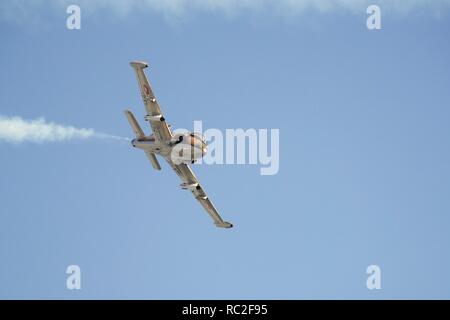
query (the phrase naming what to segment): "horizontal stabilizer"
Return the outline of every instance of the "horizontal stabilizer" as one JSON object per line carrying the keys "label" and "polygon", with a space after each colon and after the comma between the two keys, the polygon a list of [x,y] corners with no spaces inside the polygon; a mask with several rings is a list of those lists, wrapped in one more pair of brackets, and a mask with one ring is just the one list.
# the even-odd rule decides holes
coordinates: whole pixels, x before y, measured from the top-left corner
{"label": "horizontal stabilizer", "polygon": [[135,134],[138,139],[141,139],[145,137],[145,135],[143,131],[139,125],[136,119],[133,114],[130,110],[125,110],[124,112]]}
{"label": "horizontal stabilizer", "polygon": [[154,169],[159,171],[160,169],[161,171],[161,167],[157,159],[155,154],[148,151],[145,151],[145,152],[151,163]]}

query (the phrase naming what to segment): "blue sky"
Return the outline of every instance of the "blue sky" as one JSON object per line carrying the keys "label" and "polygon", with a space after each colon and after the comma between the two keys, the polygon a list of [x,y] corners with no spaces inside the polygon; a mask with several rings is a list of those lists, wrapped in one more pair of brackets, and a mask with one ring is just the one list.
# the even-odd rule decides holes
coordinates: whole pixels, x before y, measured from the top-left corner
{"label": "blue sky", "polygon": [[[82,2],[82,30],[66,29],[65,1],[19,7],[26,2],[5,1],[1,6],[0,115],[35,119],[44,116],[48,121],[131,138],[133,134],[121,110],[130,107],[142,121],[144,110],[129,61],[138,59],[150,62],[147,72],[167,119],[174,127],[192,128],[194,120],[202,120],[204,128],[280,128],[280,172],[275,176],[261,176],[256,165],[193,166],[195,171],[222,215],[236,226],[230,230],[215,229],[207,215],[189,193],[180,190],[178,178],[165,163],[161,172],[154,171],[143,153],[121,140],[93,139],[46,143],[10,143],[0,140],[0,298],[41,298],[83,299],[100,298],[151,299],[209,298],[330,299],[450,298],[449,214],[450,174],[450,77],[449,2],[436,0],[431,6],[419,1],[382,6],[382,31],[369,31],[366,27],[365,1],[339,1],[339,6],[310,6],[262,5],[203,7],[206,1],[199,1],[190,9],[180,0],[169,10],[156,0],[127,8]],[[82,290],[66,290],[66,268],[73,263],[82,269]],[[366,268],[374,263],[382,269],[381,291],[366,289]]]}

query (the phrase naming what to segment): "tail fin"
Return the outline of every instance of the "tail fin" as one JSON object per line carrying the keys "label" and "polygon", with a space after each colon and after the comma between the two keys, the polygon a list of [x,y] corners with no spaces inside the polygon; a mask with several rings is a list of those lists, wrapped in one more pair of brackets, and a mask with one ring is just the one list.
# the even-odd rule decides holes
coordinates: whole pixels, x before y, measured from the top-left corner
{"label": "tail fin", "polygon": [[[145,134],[144,133],[133,114],[130,110],[125,110],[124,112],[138,140],[139,139],[145,138]],[[155,170],[161,170],[161,167],[154,153],[147,151],[145,151],[146,154]]]}
{"label": "tail fin", "polygon": [[130,110],[125,110],[124,112],[137,138],[140,139],[145,137],[145,135],[139,124],[133,114]]}

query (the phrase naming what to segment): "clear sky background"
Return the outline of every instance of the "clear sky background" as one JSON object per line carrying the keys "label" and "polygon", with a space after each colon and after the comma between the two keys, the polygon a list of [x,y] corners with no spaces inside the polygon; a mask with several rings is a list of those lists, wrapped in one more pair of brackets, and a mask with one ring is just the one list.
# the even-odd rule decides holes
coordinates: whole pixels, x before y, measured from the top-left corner
{"label": "clear sky background", "polygon": [[[65,1],[31,4],[10,0],[0,4],[0,115],[33,119],[43,116],[49,121],[132,138],[132,132],[121,110],[131,107],[148,133],[147,124],[142,121],[144,109],[129,60],[146,60],[151,66],[146,70],[167,119],[174,127],[193,128],[193,120],[202,120],[204,128],[280,128],[280,172],[274,176],[260,176],[258,165],[196,165],[193,169],[225,219],[234,222],[235,229],[217,229],[191,194],[179,189],[179,179],[164,162],[162,172],[154,171],[144,154],[122,141],[93,139],[37,144],[0,142],[0,298],[51,298],[74,299],[107,298],[143,299],[198,298],[331,299],[450,298],[450,89],[450,7],[447,1],[398,1],[396,6],[382,2],[382,31],[369,31],[366,27],[366,1],[342,1],[330,7],[288,7],[285,0],[277,4],[239,5],[232,1],[230,7],[204,7],[204,0],[183,8],[183,1],[173,2],[173,8],[152,0],[146,5],[127,8],[73,1],[82,7],[82,30],[69,31],[66,27]],[[82,290],[66,290],[66,268],[73,263],[82,269]],[[366,289],[366,268],[374,263],[382,269],[381,291]]]}

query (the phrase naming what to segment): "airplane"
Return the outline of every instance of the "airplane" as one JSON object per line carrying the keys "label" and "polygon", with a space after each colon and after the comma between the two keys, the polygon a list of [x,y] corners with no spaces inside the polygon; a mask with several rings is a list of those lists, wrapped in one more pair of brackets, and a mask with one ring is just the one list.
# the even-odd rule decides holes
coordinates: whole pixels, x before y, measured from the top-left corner
{"label": "airplane", "polygon": [[148,80],[143,70],[148,67],[147,63],[139,61],[129,62],[136,74],[141,94],[147,113],[144,119],[149,122],[153,132],[150,136],[145,135],[134,115],[130,110],[125,110],[124,112],[136,136],[131,142],[132,146],[143,150],[150,161],[153,168],[157,170],[162,170],[156,155],[158,155],[165,159],[180,178],[182,182],[180,187],[191,192],[195,198],[204,208],[213,220],[215,225],[222,228],[232,228],[234,224],[224,221],[200,184],[189,165],[194,163],[206,154],[207,150],[207,146],[205,138],[199,133],[173,133],[170,128],[165,119]]}

